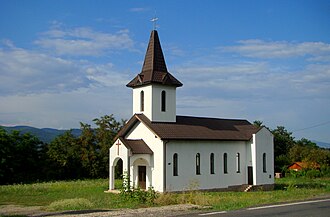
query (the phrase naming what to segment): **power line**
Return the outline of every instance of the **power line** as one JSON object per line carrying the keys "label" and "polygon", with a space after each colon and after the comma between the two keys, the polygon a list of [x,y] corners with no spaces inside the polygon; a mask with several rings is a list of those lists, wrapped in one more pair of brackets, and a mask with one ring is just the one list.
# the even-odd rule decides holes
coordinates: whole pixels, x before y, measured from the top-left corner
{"label": "power line", "polygon": [[323,122],[312,126],[300,129],[295,130],[292,132],[302,131],[314,128],[325,125],[330,124],[330,119],[329,121]]}

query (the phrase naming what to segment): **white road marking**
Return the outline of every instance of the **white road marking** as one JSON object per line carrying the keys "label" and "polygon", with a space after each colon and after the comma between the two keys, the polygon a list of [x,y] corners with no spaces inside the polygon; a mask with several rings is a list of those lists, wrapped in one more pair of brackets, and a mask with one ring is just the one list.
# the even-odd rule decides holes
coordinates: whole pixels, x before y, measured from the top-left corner
{"label": "white road marking", "polygon": [[208,213],[199,214],[199,216],[206,216],[210,215],[223,214],[227,213],[227,211],[220,211],[216,212],[212,212]]}
{"label": "white road marking", "polygon": [[273,208],[280,207],[289,206],[298,205],[305,204],[314,203],[323,202],[330,201],[330,199],[324,199],[322,200],[305,201],[292,203],[283,204],[273,205],[267,206],[257,207],[249,208],[246,210],[255,210],[262,209]]}

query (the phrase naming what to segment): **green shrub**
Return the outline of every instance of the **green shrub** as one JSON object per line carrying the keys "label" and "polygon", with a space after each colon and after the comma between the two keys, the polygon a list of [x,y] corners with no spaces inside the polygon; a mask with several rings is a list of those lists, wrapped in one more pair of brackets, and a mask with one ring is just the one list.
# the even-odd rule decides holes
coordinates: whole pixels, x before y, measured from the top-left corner
{"label": "green shrub", "polygon": [[311,170],[308,170],[306,173],[306,177],[311,178],[317,178],[321,177],[321,172],[318,170],[313,170],[315,169]]}
{"label": "green shrub", "polygon": [[324,166],[321,166],[321,176],[324,177],[330,177],[330,166],[326,165],[322,165]]}
{"label": "green shrub", "polygon": [[139,188],[132,188],[130,185],[130,180],[128,175],[127,172],[124,172],[123,175],[123,184],[121,190],[120,188],[120,193],[123,198],[127,200],[132,200],[140,203],[145,204],[151,205],[154,204],[155,200],[158,196],[157,192],[155,191],[153,187],[149,187],[147,191],[143,190],[142,190]]}

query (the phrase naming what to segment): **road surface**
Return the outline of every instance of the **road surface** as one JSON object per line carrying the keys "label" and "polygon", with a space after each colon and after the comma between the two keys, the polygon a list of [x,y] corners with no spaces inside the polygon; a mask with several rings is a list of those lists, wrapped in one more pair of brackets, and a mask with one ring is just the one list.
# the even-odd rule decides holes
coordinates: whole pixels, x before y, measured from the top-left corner
{"label": "road surface", "polygon": [[283,204],[274,205],[258,207],[235,211],[219,211],[199,213],[186,215],[180,215],[183,216],[208,217],[208,216],[213,217],[232,217],[236,216],[255,217],[330,217],[330,199],[318,199],[320,200],[315,200],[298,202]]}

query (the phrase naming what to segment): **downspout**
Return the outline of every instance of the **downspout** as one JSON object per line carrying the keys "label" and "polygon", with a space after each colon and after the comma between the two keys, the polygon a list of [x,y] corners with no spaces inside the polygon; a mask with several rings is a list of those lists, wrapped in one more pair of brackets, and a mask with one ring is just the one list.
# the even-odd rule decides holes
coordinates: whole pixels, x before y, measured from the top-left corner
{"label": "downspout", "polygon": [[166,146],[169,141],[164,141],[163,150],[163,172],[164,170],[163,179],[163,192],[166,192],[166,166],[167,168],[166,159]]}

